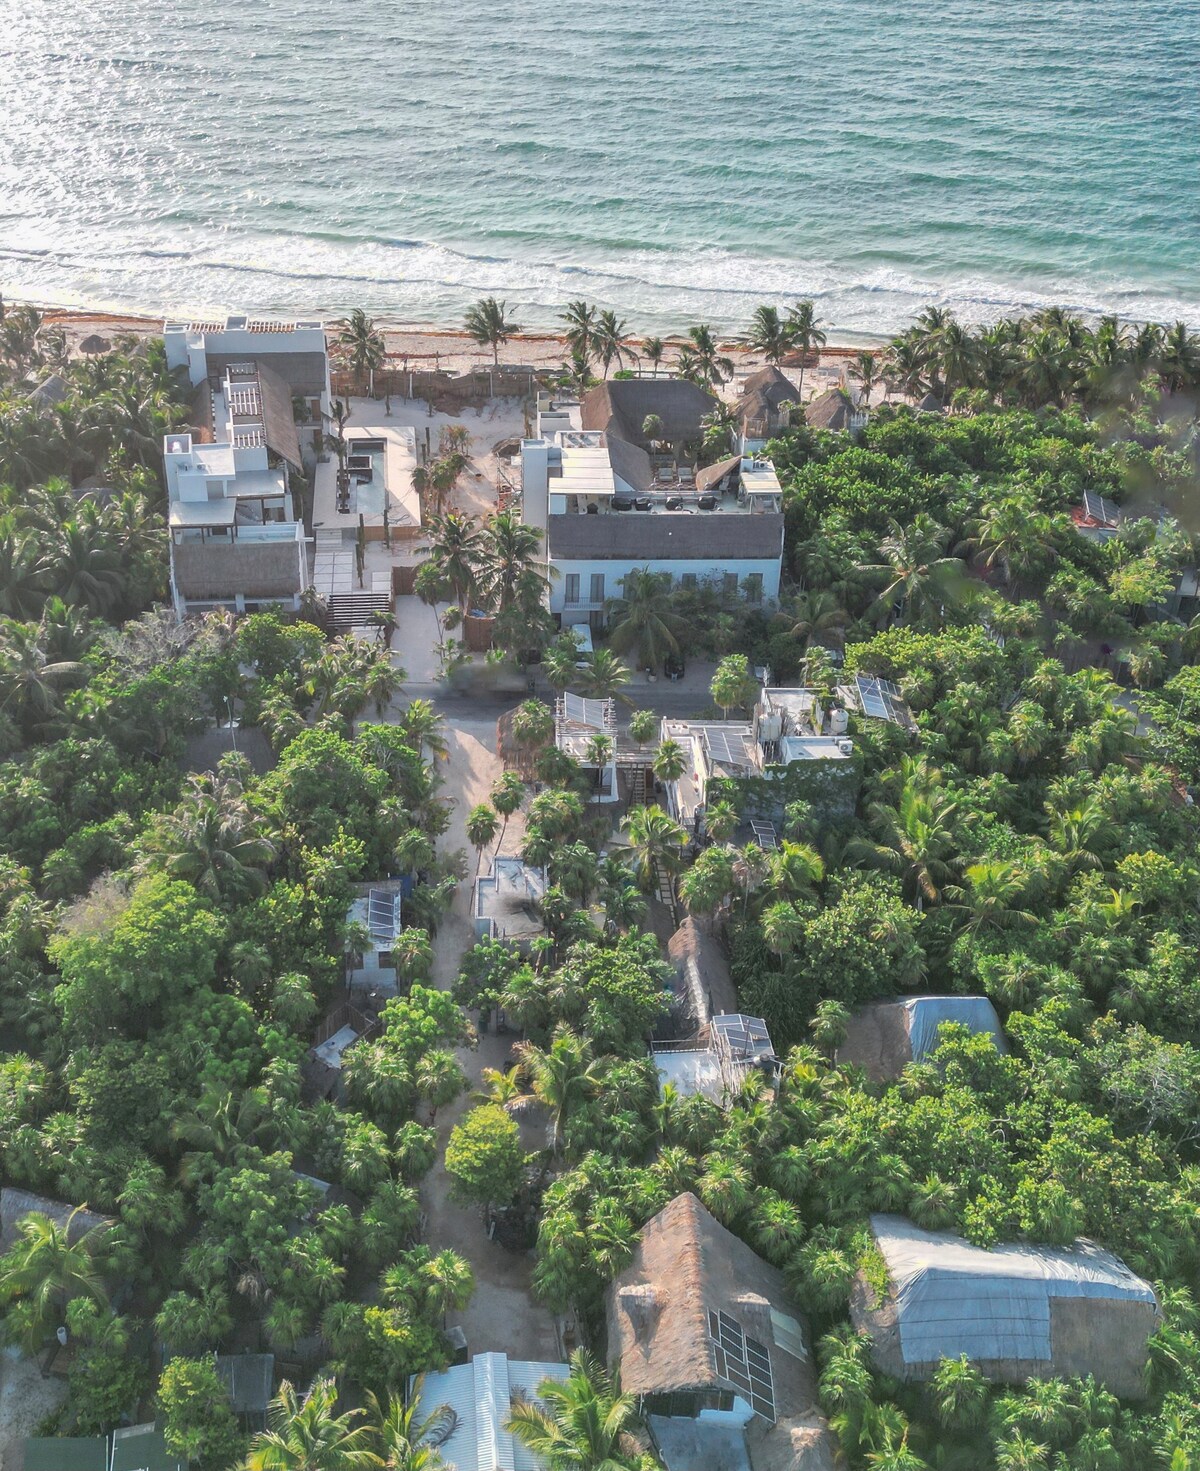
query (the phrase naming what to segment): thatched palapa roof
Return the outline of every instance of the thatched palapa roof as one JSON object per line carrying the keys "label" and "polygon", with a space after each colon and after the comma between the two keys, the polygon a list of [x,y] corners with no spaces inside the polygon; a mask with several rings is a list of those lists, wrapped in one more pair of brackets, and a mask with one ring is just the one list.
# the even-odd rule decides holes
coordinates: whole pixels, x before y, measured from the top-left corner
{"label": "thatched palapa roof", "polygon": [[843,431],[849,428],[853,411],[850,401],[843,390],[832,388],[810,401],[805,407],[804,412],[805,420],[809,427],[834,431]]}
{"label": "thatched palapa roof", "polygon": [[674,1037],[695,1036],[717,1013],[735,1013],[738,1008],[737,992],[726,958],[719,941],[705,930],[696,918],[688,916],[675,932],[668,943],[668,956],[674,968],[670,1017]]}
{"label": "thatched palapa roof", "polygon": [[45,1215],[58,1226],[67,1228],[69,1240],[72,1244],[94,1229],[111,1227],[115,1223],[112,1218],[66,1203],[10,1187],[4,1187],[0,1192],[0,1254],[7,1251],[18,1239],[18,1224],[27,1216],[34,1213]]}
{"label": "thatched palapa roof", "polygon": [[641,445],[648,443],[642,428],[646,417],[652,414],[660,419],[663,427],[658,439],[677,443],[700,439],[702,433],[700,420],[717,406],[717,399],[710,393],[685,379],[639,379],[606,381],[583,394],[581,405],[583,430],[601,430],[610,435]]}
{"label": "thatched palapa roof", "polygon": [[736,475],[741,466],[741,456],[735,455],[722,460],[699,471],[696,477],[696,489],[699,494],[704,494],[731,475]]}

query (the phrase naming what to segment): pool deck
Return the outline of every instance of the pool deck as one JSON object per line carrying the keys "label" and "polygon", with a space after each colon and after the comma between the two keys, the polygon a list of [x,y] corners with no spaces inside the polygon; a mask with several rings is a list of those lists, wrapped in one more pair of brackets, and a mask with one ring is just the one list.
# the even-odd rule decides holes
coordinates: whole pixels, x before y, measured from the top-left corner
{"label": "pool deck", "polygon": [[[391,531],[403,537],[419,531],[422,524],[420,502],[412,483],[413,471],[417,465],[416,431],[412,428],[365,418],[361,411],[356,411],[348,422],[345,431],[350,453],[354,452],[354,440],[374,440],[384,444],[384,481],[389,502],[389,524]],[[313,495],[313,531],[339,531],[353,540],[361,514],[367,533],[380,538],[383,527],[382,500],[378,481],[361,487],[362,500],[359,504],[359,488],[352,478],[350,490],[350,512],[339,514],[336,503],[337,457],[331,453],[329,459],[317,465]]]}

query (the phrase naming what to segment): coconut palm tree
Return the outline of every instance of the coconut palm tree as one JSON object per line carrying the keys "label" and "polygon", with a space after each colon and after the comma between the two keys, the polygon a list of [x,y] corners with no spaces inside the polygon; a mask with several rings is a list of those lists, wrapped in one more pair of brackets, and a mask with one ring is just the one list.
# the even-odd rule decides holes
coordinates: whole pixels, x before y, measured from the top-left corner
{"label": "coconut palm tree", "polygon": [[637,1471],[646,1464],[631,1435],[637,1420],[636,1397],[621,1392],[618,1377],[610,1377],[587,1351],[579,1348],[570,1356],[570,1377],[564,1382],[547,1378],[537,1388],[537,1399],[514,1404],[506,1429],[550,1471]]}
{"label": "coconut palm tree", "polygon": [[49,579],[36,538],[27,530],[19,526],[14,515],[0,515],[0,615],[20,620],[37,617],[48,589]]}
{"label": "coconut palm tree", "polygon": [[645,339],[642,345],[642,354],[652,367],[653,376],[657,377],[657,373],[666,351],[663,339],[659,337],[654,336]]}
{"label": "coconut palm tree", "polygon": [[492,348],[494,366],[498,365],[498,349],[522,329],[507,316],[506,302],[498,301],[492,296],[478,301],[468,309],[464,322],[466,332],[476,343]]}
{"label": "coconut palm tree", "polygon": [[864,350],[857,353],[849,367],[848,372],[850,379],[859,385],[860,399],[860,407],[865,411],[869,408],[870,396],[879,378],[879,359],[876,353]]}
{"label": "coconut palm tree", "polygon": [[474,1292],[475,1280],[470,1264],[453,1249],[443,1248],[417,1269],[426,1308],[433,1316],[441,1318],[443,1326],[449,1309],[460,1310],[466,1306]]}
{"label": "coconut palm tree", "polygon": [[499,618],[514,610],[528,612],[532,605],[540,606],[550,579],[540,568],[545,565],[541,533],[537,528],[523,524],[515,513],[504,511],[493,516],[484,527],[483,552],[478,584],[490,610]]}
{"label": "coconut palm tree", "polygon": [[48,581],[56,594],[68,603],[86,607],[93,615],[102,616],[118,603],[125,588],[126,568],[120,551],[98,515],[81,504],[77,517],[60,526],[54,540],[48,549],[43,563]]}
{"label": "coconut palm tree", "polygon": [[853,841],[847,848],[848,855],[865,858],[898,872],[919,909],[927,902],[939,903],[950,876],[950,861],[956,850],[954,823],[958,804],[945,793],[942,773],[922,761],[906,761],[901,768],[904,778],[895,806],[878,800],[867,807],[867,823],[874,836],[874,842]]}
{"label": "coconut palm tree", "polygon": [[906,334],[893,340],[886,350],[882,370],[882,379],[888,393],[898,392],[911,399],[919,400],[929,387],[923,358],[912,338]]}
{"label": "coconut palm tree", "polygon": [[627,356],[631,355],[630,341],[627,321],[619,319],[614,311],[606,310],[599,313],[593,335],[594,351],[603,368],[605,379],[614,360],[618,368],[622,367]]}
{"label": "coconut palm tree", "polygon": [[675,612],[672,603],[670,574],[645,568],[632,570],[621,579],[622,596],[609,602],[610,637],[609,644],[614,653],[623,654],[636,648],[639,667],[657,670],[668,653],[679,653],[679,639],[687,627],[686,620]]}
{"label": "coconut palm tree", "polygon": [[[47,631],[44,623],[38,626],[3,619],[0,623],[0,715],[7,715],[26,729],[34,730],[42,727],[62,711],[64,692],[85,682],[85,667],[76,660],[51,660],[45,646]],[[67,605],[59,603],[65,613]]]}
{"label": "coconut palm tree", "polygon": [[487,540],[477,521],[472,517],[452,511],[444,515],[434,517],[430,524],[431,537],[427,557],[428,561],[436,566],[438,575],[449,587],[461,613],[466,614],[473,600],[486,556]]}
{"label": "coconut palm tree", "polygon": [[348,317],[337,321],[334,325],[338,332],[337,343],[346,353],[347,359],[360,390],[368,384],[373,390],[373,373],[383,365],[386,350],[383,336],[376,328],[374,323],[361,308],[354,308]]}
{"label": "coconut palm tree", "polygon": [[954,907],[960,918],[960,933],[978,937],[1000,934],[1017,929],[1028,929],[1037,925],[1036,917],[1022,906],[1027,886],[1027,877],[1017,863],[1000,860],[988,860],[969,865],[964,871],[966,885],[949,889],[957,901]]}
{"label": "coconut palm tree", "polygon": [[894,519],[889,520],[889,535],[880,543],[881,563],[859,566],[857,570],[868,578],[885,583],[870,610],[877,618],[895,612],[907,613],[913,620],[926,616],[940,623],[943,607],[957,600],[964,566],[959,559],[944,554],[949,533],[926,513],[917,513],[909,525],[903,526]]}
{"label": "coconut palm tree", "polygon": [[801,359],[798,386],[798,399],[803,401],[803,385],[806,360],[814,350],[818,351],[826,344],[826,334],[819,326],[812,300],[798,301],[789,311],[786,320],[786,329],[791,342],[801,354]]}
{"label": "coconut palm tree", "polygon": [[268,869],[276,854],[276,843],[268,836],[264,820],[250,809],[237,778],[207,774],[190,776],[181,802],[171,814],[161,816],[144,839],[142,867],[161,869],[171,877],[185,880],[218,902],[241,894],[259,893],[266,885]]}
{"label": "coconut palm tree", "polygon": [[483,850],[493,842],[500,829],[500,822],[496,811],[489,804],[477,804],[469,813],[466,821],[465,830],[467,839],[475,849],[477,854],[477,875],[481,865]]}
{"label": "coconut palm tree", "polygon": [[850,616],[834,594],[827,590],[808,589],[797,594],[791,605],[791,635],[802,640],[806,650],[816,635],[842,629],[850,620]]}
{"label": "coconut palm tree", "polygon": [[600,1089],[602,1078],[600,1063],[592,1057],[590,1042],[560,1023],[554,1031],[548,1048],[542,1049],[530,1042],[518,1044],[517,1054],[528,1078],[530,1093],[549,1113],[552,1129],[552,1147],[555,1155],[561,1151],[566,1120],[577,1106],[595,1096]]}
{"label": "coconut palm tree", "polygon": [[317,1378],[302,1398],[290,1382],[283,1380],[267,1411],[267,1429],[254,1435],[245,1462],[246,1471],[366,1471],[379,1465],[371,1446],[371,1431],[366,1425],[354,1423],[362,1419],[362,1410],[353,1409],[337,1414],[337,1392],[332,1378]]}
{"label": "coconut palm tree", "polygon": [[490,802],[503,821],[500,835],[497,845],[497,852],[502,846],[509,819],[519,808],[524,798],[525,786],[518,774],[510,771],[502,774],[490,789]]}
{"label": "coconut palm tree", "polygon": [[595,651],[587,661],[587,667],[581,672],[583,688],[588,695],[598,699],[608,699],[619,695],[631,678],[630,670],[611,649],[602,648]]}
{"label": "coconut palm tree", "polygon": [[565,340],[573,355],[577,355],[586,365],[593,354],[597,330],[596,307],[580,299],[568,302],[560,318],[566,326]]}
{"label": "coconut palm tree", "polygon": [[374,1464],[381,1471],[443,1471],[447,1464],[439,1449],[451,1437],[459,1420],[450,1405],[441,1405],[418,1418],[424,1377],[417,1376],[408,1393],[378,1396],[369,1389],[366,1393],[366,1426]]}
{"label": "coconut palm tree", "polygon": [[1200,337],[1190,331],[1184,322],[1178,321],[1164,333],[1156,368],[1163,388],[1171,394],[1186,392],[1200,386]]}
{"label": "coconut palm tree", "polygon": [[690,346],[690,366],[698,381],[705,385],[720,385],[733,377],[734,365],[730,357],[721,355],[711,329],[705,323],[689,328],[688,335]]}
{"label": "coconut palm tree", "polygon": [[685,832],[667,813],[657,806],[631,808],[621,823],[630,844],[633,873],[641,889],[647,892],[654,886],[656,869],[660,868],[669,873],[676,871],[680,865],[682,848],[686,838]]}
{"label": "coconut palm tree", "polygon": [[71,1240],[73,1226],[81,1207],[77,1208],[62,1226],[41,1212],[30,1212],[16,1223],[17,1242],[0,1260],[0,1303],[5,1303],[8,1327],[27,1353],[36,1353],[62,1322],[68,1302],[85,1296],[103,1307],[108,1303],[97,1261],[104,1233],[93,1229]]}
{"label": "coconut palm tree", "polygon": [[787,353],[792,344],[791,332],[776,307],[762,304],[755,311],[747,338],[750,347],[763,353],[768,363],[778,364]]}
{"label": "coconut palm tree", "polygon": [[668,784],[678,781],[688,768],[689,762],[688,755],[677,741],[668,739],[661,741],[654,756],[653,765],[654,774],[659,781]]}

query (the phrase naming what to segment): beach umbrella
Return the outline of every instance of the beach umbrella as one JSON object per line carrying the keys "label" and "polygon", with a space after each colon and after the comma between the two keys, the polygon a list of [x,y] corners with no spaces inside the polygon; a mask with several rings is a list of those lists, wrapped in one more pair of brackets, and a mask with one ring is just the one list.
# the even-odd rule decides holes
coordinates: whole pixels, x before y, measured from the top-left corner
{"label": "beach umbrella", "polygon": [[96,334],[91,334],[82,340],[80,344],[80,350],[85,354],[89,355],[107,352],[111,345],[108,340]]}

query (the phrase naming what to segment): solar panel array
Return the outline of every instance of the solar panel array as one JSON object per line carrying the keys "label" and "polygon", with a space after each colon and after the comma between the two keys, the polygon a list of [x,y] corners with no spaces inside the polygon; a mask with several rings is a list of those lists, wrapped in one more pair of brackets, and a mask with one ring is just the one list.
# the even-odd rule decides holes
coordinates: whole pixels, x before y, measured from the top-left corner
{"label": "solar panel array", "polygon": [[879,677],[858,675],[856,681],[858,695],[864,714],[908,727],[911,718],[907,705],[897,685],[890,681]]}
{"label": "solar panel array", "polygon": [[713,1030],[725,1038],[733,1057],[758,1056],[773,1049],[766,1023],[763,1019],[744,1015],[723,1013],[713,1017],[711,1024]]}
{"label": "solar panel array", "polygon": [[395,938],[397,923],[396,906],[397,894],[384,890],[372,889],[369,894],[368,905],[368,928],[373,940],[377,943],[391,943]]}
{"label": "solar panel array", "polygon": [[774,1423],[776,1417],[770,1356],[766,1347],[757,1340],[744,1334],[740,1324],[725,1312],[708,1309],[708,1322],[717,1374],[744,1394],[748,1399],[755,1413]]}
{"label": "solar panel array", "polygon": [[731,731],[715,727],[708,727],[704,733],[709,752],[714,761],[726,766],[740,768],[745,767],[750,764],[745,733],[741,730]]}
{"label": "solar panel array", "polygon": [[1116,504],[1094,491],[1086,490],[1083,493],[1083,506],[1085,514],[1091,519],[1106,524],[1115,524],[1119,521],[1120,513]]}

